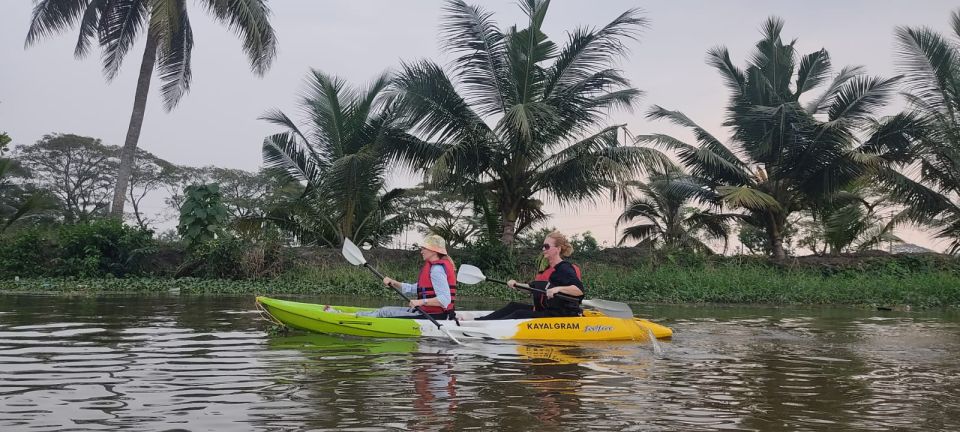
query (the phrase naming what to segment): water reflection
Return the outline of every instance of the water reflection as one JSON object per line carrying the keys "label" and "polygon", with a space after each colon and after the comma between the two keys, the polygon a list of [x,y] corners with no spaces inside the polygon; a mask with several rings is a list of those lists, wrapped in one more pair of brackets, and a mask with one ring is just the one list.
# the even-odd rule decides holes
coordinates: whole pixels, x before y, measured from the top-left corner
{"label": "water reflection", "polygon": [[846,309],[670,308],[645,309],[647,315],[672,326],[677,334],[658,356],[649,345],[629,343],[553,344],[498,342],[455,346],[442,341],[350,339],[319,335],[267,336],[249,298],[135,297],[68,298],[0,295],[0,430],[128,429],[303,430],[470,430],[953,430],[960,428],[960,365],[960,319],[953,313],[879,313]]}

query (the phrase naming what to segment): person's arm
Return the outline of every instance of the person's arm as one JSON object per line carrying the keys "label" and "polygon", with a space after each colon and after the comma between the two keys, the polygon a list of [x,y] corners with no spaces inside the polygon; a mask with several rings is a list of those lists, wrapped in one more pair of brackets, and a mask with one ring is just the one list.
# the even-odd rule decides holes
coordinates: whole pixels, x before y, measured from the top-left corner
{"label": "person's arm", "polygon": [[383,281],[385,286],[390,286],[399,289],[404,293],[416,293],[417,289],[417,285],[415,284],[400,282],[386,276]]}
{"label": "person's arm", "polygon": [[573,264],[566,263],[559,265],[551,276],[551,282],[554,286],[547,290],[547,294],[548,298],[552,298],[556,293],[561,293],[575,297],[579,297],[584,295],[583,284],[581,280],[576,276],[576,272],[572,265]]}

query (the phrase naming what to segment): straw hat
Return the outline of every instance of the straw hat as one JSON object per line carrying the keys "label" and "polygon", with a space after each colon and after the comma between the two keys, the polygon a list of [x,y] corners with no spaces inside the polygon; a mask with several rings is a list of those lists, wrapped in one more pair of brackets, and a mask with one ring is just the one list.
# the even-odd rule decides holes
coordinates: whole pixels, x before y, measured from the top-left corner
{"label": "straw hat", "polygon": [[441,237],[437,235],[432,234],[425,237],[421,246],[421,247],[435,252],[442,255],[448,255],[445,247],[445,240]]}

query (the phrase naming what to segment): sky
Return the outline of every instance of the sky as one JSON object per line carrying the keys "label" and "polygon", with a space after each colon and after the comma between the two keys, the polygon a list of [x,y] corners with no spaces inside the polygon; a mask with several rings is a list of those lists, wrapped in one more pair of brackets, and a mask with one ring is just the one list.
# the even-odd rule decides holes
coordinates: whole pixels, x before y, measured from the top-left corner
{"label": "sky", "polygon": [[[279,129],[256,118],[274,107],[293,115],[306,75],[311,68],[344,78],[354,86],[365,84],[384,70],[396,68],[401,62],[429,58],[443,64],[450,60],[440,49],[442,0],[336,0],[314,1],[275,0],[269,3],[278,39],[278,57],[264,78],[253,75],[233,33],[208,18],[202,8],[190,1],[194,40],[192,89],[172,112],[164,112],[154,79],[139,146],[173,163],[196,166],[211,165],[256,171],[261,165],[262,139]],[[896,47],[893,30],[898,26],[926,26],[948,34],[949,13],[958,6],[954,0],[892,1],[859,0],[655,2],[553,0],[543,29],[554,41],[565,41],[568,32],[580,26],[601,27],[629,8],[640,8],[650,24],[636,41],[629,43],[630,55],[620,65],[633,86],[646,93],[633,112],[611,112],[610,123],[625,123],[633,134],[668,133],[692,143],[691,136],[682,129],[643,119],[652,104],[680,110],[717,136],[729,135],[721,125],[727,93],[720,77],[705,62],[706,50],[719,45],[727,46],[736,65],[745,64],[766,18],[775,15],[785,19],[784,39],[795,39],[800,54],[827,48],[835,66],[863,65],[871,75],[896,76]],[[15,145],[30,144],[50,133],[70,133],[101,138],[105,144],[122,145],[132,106],[143,40],[130,52],[118,77],[108,84],[103,77],[98,51],[79,61],[72,55],[77,36],[75,29],[24,48],[33,2],[21,0],[5,2],[4,25],[0,27],[0,131],[7,131]],[[622,208],[600,201],[563,208],[548,202],[551,225],[570,233],[590,230],[600,241],[614,242],[616,218]],[[488,0],[475,3],[490,11],[501,28],[525,23],[522,12],[513,0]],[[900,233],[908,240],[940,251],[944,246],[918,230],[907,228]],[[391,173],[390,186],[412,186],[418,180],[408,173]],[[161,211],[160,200],[155,198],[146,211]]]}

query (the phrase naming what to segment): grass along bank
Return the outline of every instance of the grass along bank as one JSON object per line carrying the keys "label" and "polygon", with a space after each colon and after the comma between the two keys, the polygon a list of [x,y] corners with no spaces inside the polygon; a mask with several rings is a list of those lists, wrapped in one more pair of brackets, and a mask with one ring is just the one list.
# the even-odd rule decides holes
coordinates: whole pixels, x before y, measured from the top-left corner
{"label": "grass along bank", "polygon": [[[638,303],[715,303],[908,305],[916,307],[960,307],[960,264],[956,258],[938,256],[892,256],[821,258],[813,257],[774,262],[763,259],[713,257],[708,259],[698,258],[665,259],[661,257],[623,257],[621,252],[602,252],[576,260],[582,268],[590,297]],[[246,280],[157,277],[103,278],[27,278],[0,280],[0,291],[11,292],[82,294],[115,293],[243,294],[258,295],[337,295],[394,299],[395,294],[383,288],[369,272],[335,260],[317,259],[310,265],[298,265],[271,279]],[[391,251],[386,255],[369,257],[383,272],[408,281],[414,279],[417,264],[414,253]],[[485,282],[479,285],[461,286],[459,293],[465,298],[517,299],[523,297],[500,285]],[[532,274],[532,268],[521,266],[516,274],[493,270],[488,271],[488,276],[505,279]]]}

